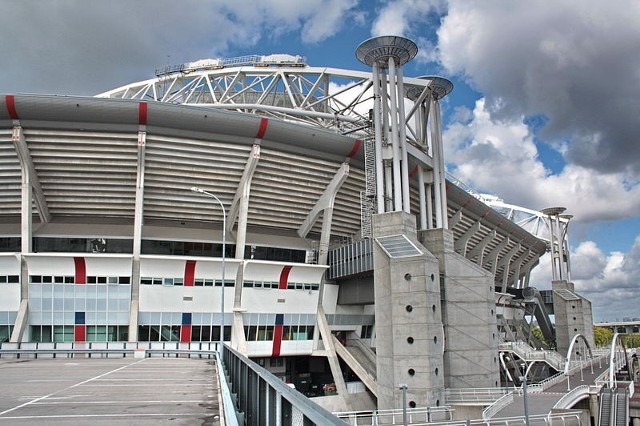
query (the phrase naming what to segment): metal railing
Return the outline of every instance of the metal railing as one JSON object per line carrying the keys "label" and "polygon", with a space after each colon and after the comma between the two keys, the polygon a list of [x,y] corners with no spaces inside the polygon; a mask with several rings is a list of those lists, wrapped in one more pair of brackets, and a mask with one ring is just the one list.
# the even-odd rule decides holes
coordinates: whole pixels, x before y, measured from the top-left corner
{"label": "metal railing", "polygon": [[[338,418],[352,426],[367,426],[390,425],[403,425],[404,411],[400,409],[392,410],[356,411],[348,412],[342,412],[334,413]],[[414,425],[420,425],[438,423],[448,424],[452,417],[452,410],[448,407],[423,407],[419,408],[406,408],[407,424]]]}
{"label": "metal railing", "polygon": [[571,408],[575,403],[589,394],[590,390],[590,385],[581,385],[572,389],[557,401],[553,408],[556,409],[562,409]]}
{"label": "metal railing", "polygon": [[0,344],[0,358],[19,358],[23,359],[52,358],[87,358],[136,356],[153,357],[159,356],[166,357],[176,357],[181,356],[199,358],[214,358],[218,347],[218,342],[190,342],[186,343],[176,342],[21,342],[17,343],[5,342]]}
{"label": "metal railing", "polygon": [[344,426],[344,422],[328,411],[316,404],[256,363],[234,350],[224,345],[222,357],[227,378],[230,383],[232,393],[237,396],[237,407],[242,424],[251,425],[289,425],[293,424],[308,425],[335,425]]}
{"label": "metal railing", "polygon": [[465,403],[485,404],[487,403],[492,404],[512,390],[509,388],[502,387],[500,388],[467,388],[463,389],[455,388],[451,388],[445,389],[445,400],[447,405]]}
{"label": "metal railing", "polygon": [[483,420],[487,420],[490,419],[501,410],[513,402],[513,393],[509,392],[497,400],[492,404],[484,410],[483,409],[482,416]]}

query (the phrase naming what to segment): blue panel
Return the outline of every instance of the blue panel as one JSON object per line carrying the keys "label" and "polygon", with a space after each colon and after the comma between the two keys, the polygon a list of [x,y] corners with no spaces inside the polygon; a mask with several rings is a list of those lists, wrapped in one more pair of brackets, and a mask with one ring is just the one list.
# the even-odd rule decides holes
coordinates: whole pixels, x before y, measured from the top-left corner
{"label": "blue panel", "polygon": [[192,314],[190,313],[182,313],[182,320],[181,324],[184,325],[191,325],[192,323]]}
{"label": "blue panel", "polygon": [[75,312],[75,324],[78,325],[84,325],[85,323],[85,312]]}
{"label": "blue panel", "polygon": [[284,319],[284,314],[276,314],[275,323],[275,325],[283,325]]}

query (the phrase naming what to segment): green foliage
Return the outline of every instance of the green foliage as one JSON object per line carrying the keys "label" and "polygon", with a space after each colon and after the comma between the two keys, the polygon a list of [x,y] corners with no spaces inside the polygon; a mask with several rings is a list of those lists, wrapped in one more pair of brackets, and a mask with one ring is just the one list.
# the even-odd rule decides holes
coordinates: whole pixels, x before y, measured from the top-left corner
{"label": "green foliage", "polygon": [[626,334],[621,336],[625,346],[625,348],[636,348],[640,347],[640,334]]}
{"label": "green foliage", "polygon": [[594,326],[593,328],[594,340],[597,347],[603,347],[609,345],[611,342],[614,334],[613,331],[605,327]]}

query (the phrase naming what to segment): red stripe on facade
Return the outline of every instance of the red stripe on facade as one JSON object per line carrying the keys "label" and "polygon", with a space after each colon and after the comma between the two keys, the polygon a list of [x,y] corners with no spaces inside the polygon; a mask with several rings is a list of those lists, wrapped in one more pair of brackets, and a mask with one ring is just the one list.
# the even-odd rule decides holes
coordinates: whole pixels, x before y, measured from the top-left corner
{"label": "red stripe on facade", "polygon": [[196,261],[194,260],[188,260],[185,265],[184,276],[184,286],[194,286],[194,282],[195,272]]}
{"label": "red stripe on facade", "polygon": [[292,266],[284,266],[280,274],[279,283],[278,289],[287,289],[288,279]]}
{"label": "red stripe on facade", "polygon": [[147,123],[147,103],[145,102],[140,102],[139,105],[139,115],[138,119],[139,121],[139,125],[146,125]]}
{"label": "red stripe on facade", "polygon": [[77,342],[85,342],[86,340],[86,325],[75,325],[74,328],[74,341]]}
{"label": "red stripe on facade", "polygon": [[19,119],[15,105],[15,99],[13,95],[7,95],[6,94],[5,99],[7,110],[11,119],[13,120],[17,120]]}
{"label": "red stripe on facade", "polygon": [[362,143],[362,141],[360,140],[355,140],[354,144],[351,151],[350,152],[347,156],[348,158],[352,158],[357,154],[361,147]]}
{"label": "red stripe on facade", "polygon": [[272,351],[272,357],[276,357],[280,356],[282,338],[283,334],[283,326],[281,325],[275,325],[274,330],[274,335]]}
{"label": "red stripe on facade", "polygon": [[181,325],[180,332],[180,342],[189,342],[191,341],[192,333],[192,326],[190,325]]}
{"label": "red stripe on facade", "polygon": [[256,139],[262,139],[264,136],[266,132],[268,125],[268,119],[266,118],[262,118],[260,124],[258,132],[257,131]]}
{"label": "red stripe on facade", "polygon": [[86,265],[84,257],[74,257],[75,279],[75,284],[86,284]]}

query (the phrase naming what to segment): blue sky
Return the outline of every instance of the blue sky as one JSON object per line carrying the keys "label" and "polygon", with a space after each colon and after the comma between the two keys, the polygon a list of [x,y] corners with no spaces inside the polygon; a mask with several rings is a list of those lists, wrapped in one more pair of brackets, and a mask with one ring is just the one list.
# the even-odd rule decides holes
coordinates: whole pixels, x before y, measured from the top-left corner
{"label": "blue sky", "polygon": [[[445,153],[448,171],[473,188],[502,197],[505,202],[533,209],[562,205],[573,215],[571,230],[573,276],[577,290],[593,301],[595,321],[640,317],[640,161],[640,54],[640,3],[634,0],[619,0],[615,9],[599,0],[533,0],[521,3],[510,0],[296,0],[155,0],[88,2],[81,0],[36,1],[2,1],[0,20],[0,53],[6,61],[0,76],[0,92],[91,95],[132,82],[152,77],[157,67],[205,58],[277,53],[303,54],[310,65],[365,70],[353,53],[360,42],[372,36],[392,34],[412,38],[420,48],[418,56],[405,67],[405,76],[439,74],[453,81],[456,89],[443,100]],[[550,272],[545,260],[533,273],[533,281],[538,288],[549,288]]]}

